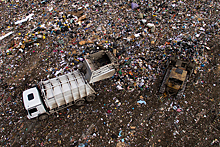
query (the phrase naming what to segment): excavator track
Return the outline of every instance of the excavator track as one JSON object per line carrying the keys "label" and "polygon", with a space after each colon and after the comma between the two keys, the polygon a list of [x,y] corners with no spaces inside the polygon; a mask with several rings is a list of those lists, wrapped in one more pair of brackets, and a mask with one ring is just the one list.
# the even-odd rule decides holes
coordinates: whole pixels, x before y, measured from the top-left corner
{"label": "excavator track", "polygon": [[159,93],[164,93],[165,91],[166,85],[165,84],[168,77],[170,73],[170,70],[167,70],[166,74],[164,78],[160,88]]}

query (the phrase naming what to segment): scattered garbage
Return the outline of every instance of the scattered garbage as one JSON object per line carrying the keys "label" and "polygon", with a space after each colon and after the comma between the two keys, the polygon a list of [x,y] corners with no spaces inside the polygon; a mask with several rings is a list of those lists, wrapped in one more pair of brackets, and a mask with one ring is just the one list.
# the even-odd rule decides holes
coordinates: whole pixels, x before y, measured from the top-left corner
{"label": "scattered garbage", "polygon": [[131,4],[131,8],[134,9],[138,8],[140,6],[136,3],[132,2]]}
{"label": "scattered garbage", "polygon": [[[23,1],[19,0],[11,1],[1,0],[0,49],[0,105],[1,134],[0,141],[0,146],[127,146],[219,146],[219,73],[220,69],[219,62],[220,53],[219,48],[220,6],[219,1],[127,1],[104,0],[88,1],[47,0],[39,1]],[[92,63],[86,68],[91,68],[91,72],[87,72],[87,80],[98,94],[96,99],[93,103],[87,102],[82,107],[73,106],[66,108],[64,104],[61,109],[52,114],[47,119],[40,122],[26,119],[27,113],[23,106],[22,91],[35,87],[37,83],[62,76],[74,72],[78,69],[85,72],[83,65],[86,59]],[[183,70],[182,67],[187,67],[185,61],[193,63],[195,67],[189,78],[185,79],[183,84],[176,78],[167,82],[184,90],[179,99],[166,90],[161,93],[158,93],[170,62],[173,57],[183,62],[181,66],[175,64],[171,67],[180,67],[177,73]],[[118,64],[113,61],[109,62],[111,58],[98,59],[94,64],[93,55],[89,58],[84,58],[103,50],[111,52],[118,60]],[[110,78],[97,80],[96,74],[101,74]],[[113,74],[104,74],[106,70],[111,70]],[[73,90],[68,94],[79,93]],[[187,76],[190,70],[186,69]],[[98,67],[106,67],[98,70]],[[31,112],[35,113],[35,108]]]}

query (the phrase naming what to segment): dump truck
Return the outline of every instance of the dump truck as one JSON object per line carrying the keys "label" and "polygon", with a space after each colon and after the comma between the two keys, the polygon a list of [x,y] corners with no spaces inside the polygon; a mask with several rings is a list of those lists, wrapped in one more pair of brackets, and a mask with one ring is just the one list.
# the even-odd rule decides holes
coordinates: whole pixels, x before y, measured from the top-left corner
{"label": "dump truck", "polygon": [[176,57],[172,57],[167,63],[167,67],[165,75],[162,82],[161,86],[159,90],[160,93],[165,93],[165,92],[172,95],[175,95],[177,99],[181,98],[185,89],[187,82],[189,78],[193,72],[194,68],[194,64],[193,63],[189,61],[185,61],[177,59],[174,58]]}
{"label": "dump truck", "polygon": [[73,105],[79,106],[83,105],[85,101],[91,102],[95,100],[96,95],[95,91],[90,84],[113,76],[118,65],[117,59],[108,51],[99,51],[99,52],[86,56],[81,68],[75,70],[67,74],[63,75],[44,81],[40,81],[37,85],[32,88],[23,91],[23,100],[24,106],[27,112],[28,119],[36,118],[37,116],[39,120],[46,119],[49,115],[53,113]]}

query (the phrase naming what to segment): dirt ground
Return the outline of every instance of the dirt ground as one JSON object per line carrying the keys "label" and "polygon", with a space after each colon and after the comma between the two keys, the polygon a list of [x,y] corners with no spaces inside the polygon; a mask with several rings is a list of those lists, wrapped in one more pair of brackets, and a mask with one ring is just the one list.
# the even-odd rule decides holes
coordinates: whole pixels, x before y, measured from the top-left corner
{"label": "dirt ground", "polygon": [[[8,106],[15,114],[6,114],[2,120],[6,124],[8,124],[3,133],[6,132],[11,133],[10,138],[13,142],[12,146],[24,145],[29,146],[36,144],[47,146],[68,146],[73,145],[75,141],[92,144],[94,146],[115,146],[117,141],[121,138],[128,138],[129,141],[125,141],[127,146],[209,146],[213,140],[219,137],[219,66],[214,68],[215,61],[219,61],[219,45],[207,53],[212,56],[213,62],[202,70],[209,72],[203,72],[194,76],[187,85],[185,93],[185,98],[178,100],[168,96],[161,98],[158,95],[158,89],[161,83],[159,76],[152,89],[143,91],[135,89],[132,93],[125,90],[121,91],[117,90],[113,79],[107,79],[92,85],[98,93],[96,100],[81,107],[71,107],[61,111],[57,114],[51,115],[48,120],[43,121],[33,120],[26,120],[25,112],[20,103],[13,105],[13,103],[3,104]],[[96,126],[92,132],[90,137],[79,140],[92,123]],[[28,87],[26,84],[21,84],[21,86],[16,88],[16,92],[12,98],[21,97],[24,87]],[[32,78],[42,78],[42,76],[38,77],[38,73],[34,65],[32,70],[25,69],[23,72],[29,72]],[[179,112],[168,107],[171,102],[175,103],[181,107],[183,111]],[[143,96],[147,104],[138,105],[137,102],[141,96]],[[195,84],[201,77],[205,84]],[[117,106],[115,102],[116,97],[121,102],[121,106]],[[41,65],[40,60],[35,60],[35,65]],[[18,116],[17,119],[9,120],[14,115]],[[26,79],[23,83],[31,81],[33,79]],[[117,136],[121,130],[122,132],[120,137]],[[21,127],[15,124],[21,122]],[[93,133],[96,133],[96,137],[92,136]],[[19,78],[23,78],[21,73]],[[7,83],[12,79],[7,79]],[[109,109],[112,113],[107,113]],[[174,122],[179,119],[179,123]],[[135,129],[130,128],[134,125]],[[203,115],[203,110],[205,110]]]}
{"label": "dirt ground", "polygon": [[[207,41],[210,50],[204,49],[207,62],[203,68],[203,59],[198,58],[196,73],[191,76],[187,84],[184,95],[180,100],[172,96],[159,94],[158,91],[162,82],[164,71],[158,72],[155,79],[146,80],[150,86],[147,88],[141,88],[134,85],[135,89],[126,89],[124,86],[122,90],[117,89],[117,81],[125,81],[125,76],[120,77],[119,68],[114,77],[100,81],[91,85],[97,93],[96,101],[92,102],[87,102],[81,107],[72,106],[49,116],[47,120],[39,121],[38,118],[29,120],[23,105],[22,92],[38,83],[40,81],[55,77],[54,73],[60,69],[64,69],[63,74],[73,70],[75,66],[72,61],[67,60],[73,57],[69,52],[79,53],[77,49],[67,48],[67,43],[63,37],[65,49],[59,48],[62,43],[57,43],[62,34],[55,36],[51,36],[40,42],[40,47],[36,46],[25,50],[27,53],[16,51],[11,55],[2,54],[1,58],[3,62],[0,69],[0,115],[1,127],[0,146],[11,146],[15,147],[20,146],[30,147],[41,146],[59,146],[114,147],[149,147],[181,146],[189,147],[194,146],[196,147],[219,146],[220,136],[220,67],[219,63],[220,59],[220,51],[219,37],[218,32],[216,36]],[[147,60],[156,60],[166,54],[155,46],[163,45],[167,39],[166,35],[171,36],[173,32],[167,31],[164,36],[163,30],[167,29],[157,27],[158,33],[157,40],[157,45],[151,45],[151,37],[142,38],[140,42],[144,42],[140,48],[135,45],[138,39],[129,44],[120,38],[116,42],[122,42],[119,59],[120,67],[124,66],[129,54],[133,58],[147,50],[142,51],[143,47],[150,46],[153,51],[149,55]],[[72,44],[77,40],[83,40],[77,25],[74,29],[76,38],[65,38],[70,42],[74,40]],[[99,10],[103,9],[99,7],[91,11],[86,10],[94,13],[93,17],[99,16]],[[159,63],[148,62],[155,67],[163,67],[165,62]],[[135,46],[135,50],[129,48],[122,53],[123,46]],[[137,11],[130,11],[132,18],[139,13]],[[140,104],[136,102],[142,99],[146,104]],[[131,9],[129,5],[125,5],[129,8],[124,8],[123,13],[127,9]],[[111,28],[115,28],[115,23],[113,20]],[[121,6],[116,6],[111,9],[119,9]],[[95,22],[102,17],[94,19],[94,26]],[[73,15],[81,16],[81,12]],[[133,29],[132,25],[125,29]],[[118,22],[117,27],[121,23],[122,27],[124,23]],[[104,36],[97,33],[97,37]],[[93,49],[82,48],[87,51]],[[94,33],[95,27],[90,31]],[[157,20],[149,15],[149,16],[153,20]],[[129,71],[121,71],[127,74]],[[152,75],[143,73],[150,77]],[[66,63],[61,63],[65,59]],[[63,53],[67,56],[62,57]],[[127,16],[122,19],[128,19]],[[160,24],[169,24],[164,22]],[[161,53],[159,56],[157,52]],[[125,32],[126,35],[130,34]]]}

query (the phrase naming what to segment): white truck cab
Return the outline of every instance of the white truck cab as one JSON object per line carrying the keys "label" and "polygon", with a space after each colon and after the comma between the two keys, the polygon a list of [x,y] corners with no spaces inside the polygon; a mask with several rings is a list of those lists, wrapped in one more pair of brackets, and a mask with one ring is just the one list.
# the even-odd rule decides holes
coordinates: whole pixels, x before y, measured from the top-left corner
{"label": "white truck cab", "polygon": [[23,94],[23,98],[24,106],[27,111],[27,116],[29,119],[37,117],[41,114],[47,113],[46,112],[46,111],[42,101],[40,97],[40,95],[36,87],[29,89],[24,91]]}

